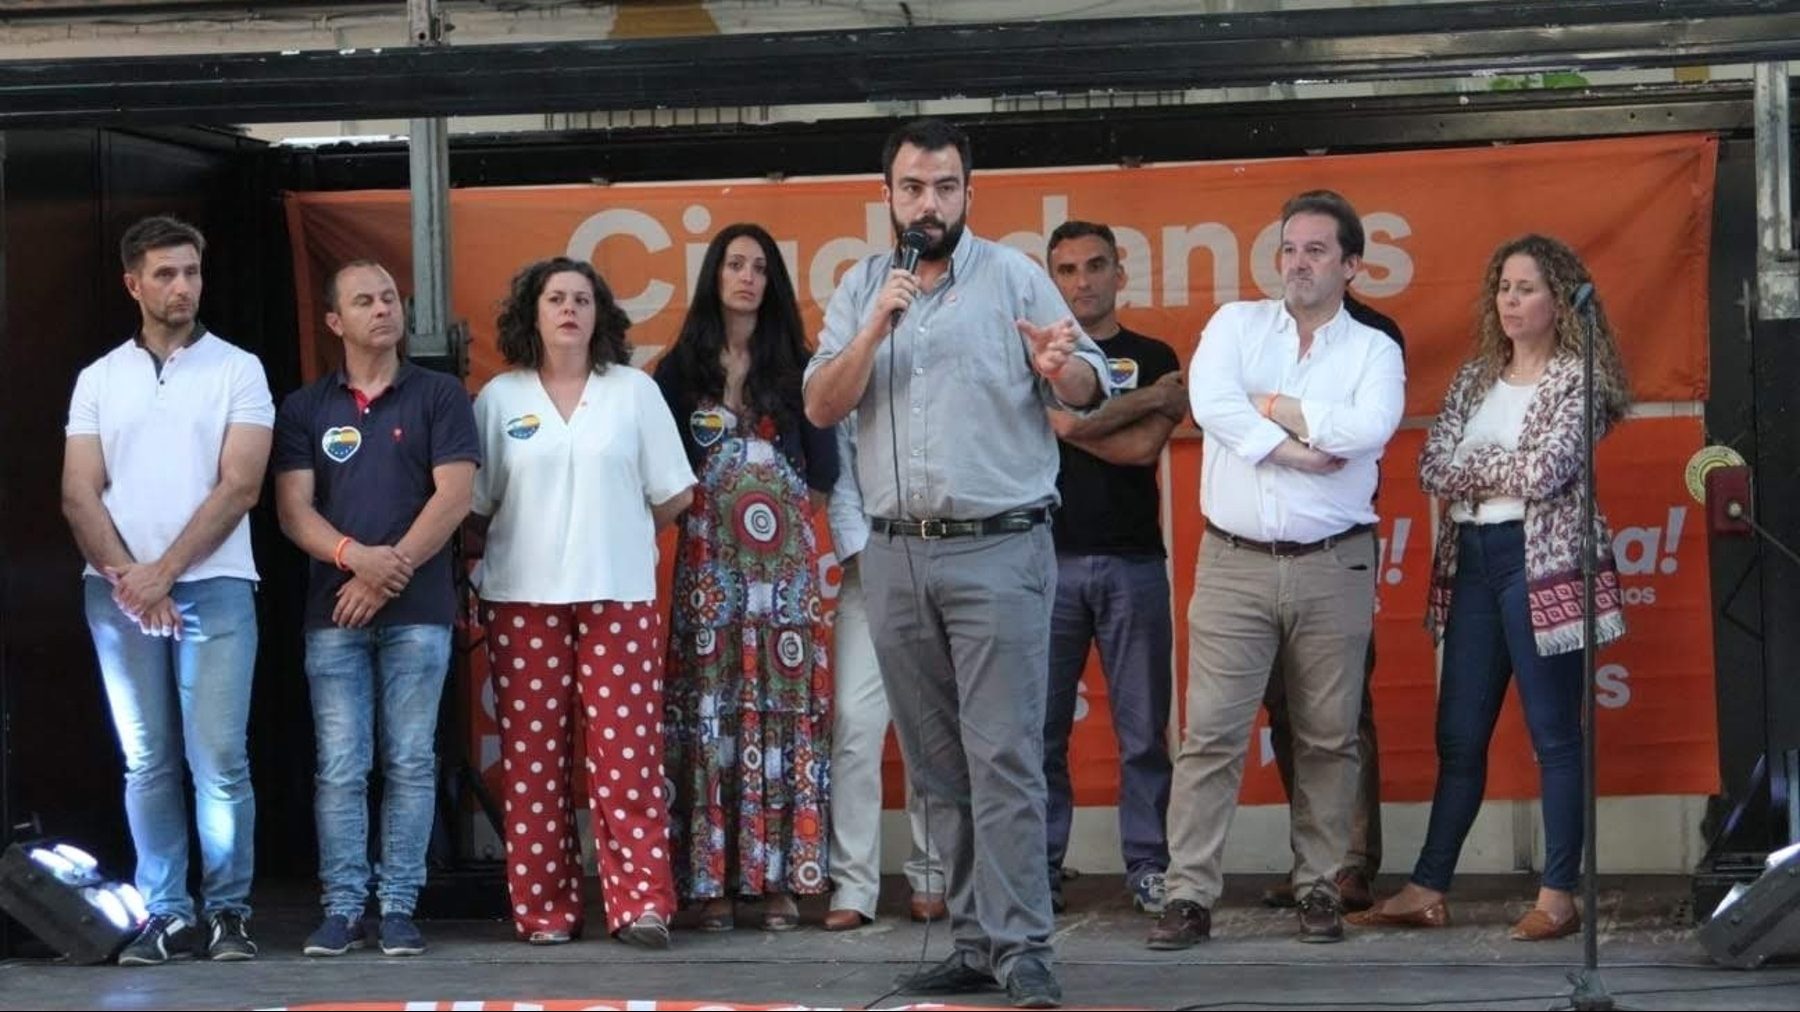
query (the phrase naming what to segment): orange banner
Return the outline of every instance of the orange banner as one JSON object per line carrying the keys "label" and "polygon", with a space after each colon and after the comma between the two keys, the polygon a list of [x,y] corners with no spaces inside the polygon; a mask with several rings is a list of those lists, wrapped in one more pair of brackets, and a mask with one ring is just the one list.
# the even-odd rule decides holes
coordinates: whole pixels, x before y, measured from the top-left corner
{"label": "orange banner", "polygon": [[[1625,361],[1640,400],[1701,400],[1706,394],[1707,283],[1716,144],[1709,135],[1669,136],[1247,162],[978,173],[972,183],[971,228],[1042,258],[1047,234],[1070,217],[1109,222],[1118,233],[1129,283],[1121,303],[1131,327],[1169,340],[1185,360],[1202,324],[1222,302],[1277,294],[1278,210],[1287,195],[1324,185],[1341,191],[1359,208],[1369,235],[1365,269],[1353,289],[1402,323],[1409,339],[1408,414],[1433,413],[1464,350],[1485,260],[1502,240],[1532,229],[1555,233],[1583,254],[1624,342]],[[557,254],[593,260],[636,322],[631,337],[651,357],[677,333],[706,242],[733,220],[761,221],[780,239],[810,329],[817,327],[840,272],[855,258],[890,247],[890,223],[876,176],[836,179],[455,190],[451,193],[454,315],[468,319],[475,334],[472,386],[498,370],[493,319],[512,275],[529,260]],[[379,258],[410,288],[409,199],[404,190],[289,194],[289,223],[302,292],[317,292],[330,268],[355,256]],[[313,299],[307,299],[300,320],[307,375],[316,375],[336,353]]]}
{"label": "orange banner", "polygon": [[[1342,191],[1360,210],[1369,236],[1364,271],[1353,287],[1365,300],[1400,321],[1408,337],[1408,415],[1429,417],[1466,352],[1485,259],[1502,240],[1526,231],[1547,231],[1572,243],[1590,266],[1619,333],[1635,394],[1642,401],[1695,402],[1707,393],[1708,275],[1716,142],[1705,134],[1377,154],[1139,167],[979,172],[972,183],[971,228],[1042,258],[1045,238],[1059,222],[1077,217],[1108,222],[1118,234],[1129,282],[1120,302],[1127,325],[1170,341],[1185,360],[1202,325],[1221,302],[1277,294],[1278,207],[1293,192],[1323,186]],[[472,324],[472,391],[501,367],[494,344],[494,316],[512,275],[529,260],[561,253],[596,263],[631,316],[639,363],[655,358],[678,330],[706,242],[725,223],[750,219],[767,225],[781,243],[810,328],[816,328],[841,271],[860,256],[889,247],[891,231],[877,176],[852,178],[457,190],[452,193],[454,313]],[[1601,454],[1602,501],[1620,532],[1633,633],[1602,661],[1602,788],[1611,793],[1706,792],[1717,784],[1704,523],[1679,497],[1680,464],[1701,439],[1697,419],[1635,421],[1608,440]],[[1421,626],[1432,520],[1413,473],[1420,432],[1405,431],[1389,450],[1382,493],[1384,559],[1376,688],[1388,797],[1421,801],[1431,792],[1435,656]],[[403,190],[289,194],[287,208],[300,290],[316,291],[332,266],[358,256],[380,259],[410,288],[408,197]],[[1178,681],[1185,670],[1184,614],[1198,541],[1198,440],[1176,441],[1164,490],[1171,505]],[[1115,791],[1115,752],[1098,671],[1089,670],[1074,746],[1078,802],[1109,805]],[[314,300],[303,300],[300,335],[306,376],[335,365],[336,348]],[[1496,762],[1489,794],[1527,797],[1537,790],[1530,762]],[[1280,791],[1260,737],[1253,743],[1245,798],[1276,801]],[[1495,754],[1529,760],[1515,713],[1503,719]],[[497,757],[488,701],[477,713],[483,764]]]}

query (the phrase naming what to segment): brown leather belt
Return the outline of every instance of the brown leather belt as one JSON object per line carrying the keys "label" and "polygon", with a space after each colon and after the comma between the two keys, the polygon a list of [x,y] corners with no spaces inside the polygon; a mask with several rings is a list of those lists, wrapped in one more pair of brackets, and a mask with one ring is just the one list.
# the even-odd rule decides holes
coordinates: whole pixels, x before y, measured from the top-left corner
{"label": "brown leather belt", "polygon": [[1046,508],[1012,510],[986,518],[971,520],[928,519],[919,521],[898,520],[880,517],[869,517],[872,532],[878,534],[893,534],[930,540],[1023,532],[1050,520],[1050,511]]}
{"label": "brown leather belt", "polygon": [[1358,524],[1342,532],[1314,542],[1291,542],[1287,541],[1263,542],[1237,536],[1225,531],[1208,520],[1205,525],[1206,532],[1223,540],[1233,547],[1285,558],[1304,556],[1327,550],[1354,537],[1373,532],[1375,524]]}

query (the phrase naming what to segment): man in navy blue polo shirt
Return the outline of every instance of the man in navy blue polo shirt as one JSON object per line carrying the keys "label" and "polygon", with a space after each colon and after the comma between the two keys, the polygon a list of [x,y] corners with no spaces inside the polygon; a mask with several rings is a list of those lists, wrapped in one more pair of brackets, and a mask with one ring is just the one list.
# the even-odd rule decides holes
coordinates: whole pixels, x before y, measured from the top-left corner
{"label": "man in navy blue polo shirt", "polygon": [[386,955],[418,955],[425,944],[411,917],[425,874],[425,854],[434,814],[436,719],[448,665],[456,604],[448,540],[469,511],[480,450],[468,394],[454,378],[402,362],[403,310],[392,275],[373,261],[355,261],[337,270],[326,290],[326,325],[344,341],[344,368],[290,395],[279,410],[275,435],[276,494],[281,524],[286,535],[312,558],[306,619],[306,661],[317,741],[316,814],[325,918],[303,946],[308,956],[333,956],[366,944],[363,919],[371,873],[368,858],[367,781],[378,741],[384,783],[379,871],[380,945]]}

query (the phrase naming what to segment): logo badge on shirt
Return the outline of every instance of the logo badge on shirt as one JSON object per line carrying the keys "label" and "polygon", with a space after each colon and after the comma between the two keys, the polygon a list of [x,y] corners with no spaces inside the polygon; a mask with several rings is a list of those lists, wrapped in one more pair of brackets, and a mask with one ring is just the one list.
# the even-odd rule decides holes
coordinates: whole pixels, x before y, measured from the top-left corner
{"label": "logo badge on shirt", "polygon": [[356,454],[362,443],[362,435],[358,429],[352,426],[343,426],[329,428],[324,434],[321,443],[322,450],[329,458],[338,463],[345,463]]}
{"label": "logo badge on shirt", "polygon": [[696,444],[702,448],[709,448],[718,442],[724,436],[727,427],[723,413],[716,409],[700,409],[691,413],[689,421],[691,434]]}
{"label": "logo badge on shirt", "polygon": [[1138,388],[1139,365],[1135,359],[1127,358],[1110,358],[1108,361],[1111,383],[1115,389],[1126,390]]}
{"label": "logo badge on shirt", "polygon": [[520,440],[530,439],[539,430],[541,423],[539,416],[530,413],[505,421],[505,432],[509,437]]}

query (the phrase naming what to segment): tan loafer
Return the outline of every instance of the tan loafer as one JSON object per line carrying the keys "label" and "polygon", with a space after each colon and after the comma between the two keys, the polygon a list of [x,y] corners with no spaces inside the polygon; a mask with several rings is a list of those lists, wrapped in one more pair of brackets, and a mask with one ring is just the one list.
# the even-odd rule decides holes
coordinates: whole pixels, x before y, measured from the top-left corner
{"label": "tan loafer", "polygon": [[1515,923],[1508,934],[1512,940],[1533,942],[1557,939],[1574,934],[1580,929],[1581,919],[1578,910],[1559,922],[1544,910],[1534,907]]}
{"label": "tan loafer", "polygon": [[1447,904],[1441,899],[1421,908],[1409,911],[1387,911],[1384,904],[1345,916],[1346,923],[1361,927],[1432,928],[1445,928],[1451,925],[1451,916]]}

